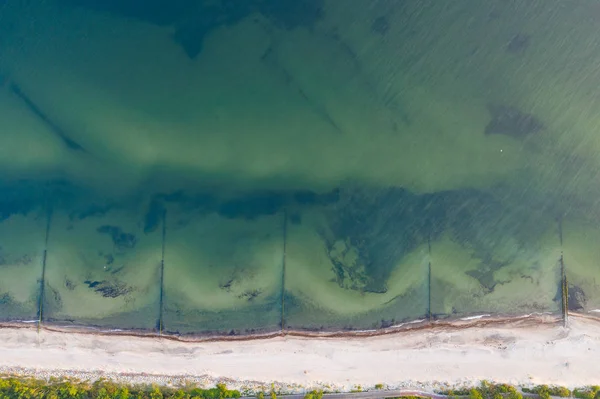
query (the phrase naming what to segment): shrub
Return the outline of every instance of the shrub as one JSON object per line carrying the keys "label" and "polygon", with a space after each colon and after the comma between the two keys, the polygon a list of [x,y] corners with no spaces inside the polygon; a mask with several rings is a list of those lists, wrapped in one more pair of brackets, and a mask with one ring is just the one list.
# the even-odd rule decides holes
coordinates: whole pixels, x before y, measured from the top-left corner
{"label": "shrub", "polygon": [[469,395],[469,399],[483,399],[483,398],[482,394],[476,389],[474,388],[470,390]]}
{"label": "shrub", "polygon": [[322,399],[323,395],[323,392],[319,390],[314,390],[305,394],[304,399]]}

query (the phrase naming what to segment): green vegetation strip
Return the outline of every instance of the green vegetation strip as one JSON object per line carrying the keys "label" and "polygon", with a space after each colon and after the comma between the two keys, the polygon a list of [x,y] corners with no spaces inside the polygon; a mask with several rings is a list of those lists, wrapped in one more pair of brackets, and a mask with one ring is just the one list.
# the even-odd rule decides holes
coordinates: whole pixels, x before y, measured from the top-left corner
{"label": "green vegetation strip", "polygon": [[[204,389],[191,385],[179,387],[167,387],[155,385],[130,385],[117,383],[102,379],[92,382],[73,379],[62,379],[52,378],[48,380],[42,380],[30,378],[0,377],[0,399],[231,399],[242,398],[239,390],[230,390],[223,384],[217,384],[215,388]],[[382,384],[377,384],[374,391],[356,391],[342,396],[349,396],[377,398],[418,399],[425,397],[435,397],[481,399],[523,399],[523,396],[545,399],[561,397],[572,397],[580,399],[600,399],[600,386],[593,386],[576,389],[572,391],[563,387],[542,385],[531,388],[519,388],[505,384],[494,384],[484,381],[477,387],[452,390],[414,396],[413,392],[405,391],[408,396],[395,396],[390,392],[391,396],[387,396]],[[319,390],[314,390],[302,395],[293,395],[307,399],[323,399],[324,393]],[[273,386],[270,392],[259,392],[255,395],[257,399],[277,399],[277,394]],[[372,394],[380,391],[380,395]]]}
{"label": "green vegetation strip", "polygon": [[103,379],[92,383],[69,379],[65,380],[53,379],[46,381],[33,379],[5,378],[0,380],[0,399],[215,399],[238,398],[242,395],[236,390],[228,390],[224,384],[217,384],[216,388],[202,389],[194,387],[172,388],[153,385],[149,386],[131,386],[114,383]]}
{"label": "green vegetation strip", "polygon": [[549,399],[553,397],[574,397],[582,399],[600,399],[600,394],[596,396],[598,390],[595,386],[578,389],[572,391],[564,387],[543,385],[539,385],[532,388],[521,388],[520,390],[516,387],[505,384],[493,384],[487,381],[482,381],[480,386],[469,389],[439,392],[450,397],[455,397],[462,396],[471,399],[522,399],[524,395],[530,396],[534,395],[542,399]]}

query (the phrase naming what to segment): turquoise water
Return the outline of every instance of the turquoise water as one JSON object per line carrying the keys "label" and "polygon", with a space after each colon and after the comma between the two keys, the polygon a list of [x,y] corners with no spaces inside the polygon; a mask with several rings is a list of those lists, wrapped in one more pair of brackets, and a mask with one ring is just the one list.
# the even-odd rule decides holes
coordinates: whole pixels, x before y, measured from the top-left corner
{"label": "turquoise water", "polygon": [[600,309],[598,203],[600,183],[597,126],[599,41],[595,18],[600,12],[594,2],[531,1],[527,2],[336,0],[149,2],[139,8],[134,1],[48,0],[0,3],[0,320],[107,329],[132,329],[170,334],[250,334],[282,330],[370,330],[419,320],[561,312],[563,271],[569,287],[569,309],[592,314]]}

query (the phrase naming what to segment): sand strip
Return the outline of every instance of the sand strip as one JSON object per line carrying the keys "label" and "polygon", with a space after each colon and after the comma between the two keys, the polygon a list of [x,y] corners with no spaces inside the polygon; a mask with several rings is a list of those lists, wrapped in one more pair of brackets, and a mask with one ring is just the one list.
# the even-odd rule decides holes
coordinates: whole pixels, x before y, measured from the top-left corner
{"label": "sand strip", "polygon": [[442,325],[425,329],[408,330],[392,334],[368,337],[314,337],[288,336],[241,341],[183,342],[170,339],[117,335],[85,334],[9,327],[0,329],[0,373],[17,373],[42,377],[68,375],[86,379],[102,376],[135,383],[155,382],[165,384],[192,381],[208,386],[224,380],[233,388],[251,390],[275,382],[282,390],[299,392],[312,387],[342,390],[349,390],[360,384],[364,388],[383,383],[393,389],[434,389],[442,386],[475,383],[482,379],[528,385],[540,383],[557,384],[572,387],[599,383],[596,361],[600,352],[600,321],[582,316],[573,315],[566,329],[559,322],[543,323],[532,319],[467,325]]}

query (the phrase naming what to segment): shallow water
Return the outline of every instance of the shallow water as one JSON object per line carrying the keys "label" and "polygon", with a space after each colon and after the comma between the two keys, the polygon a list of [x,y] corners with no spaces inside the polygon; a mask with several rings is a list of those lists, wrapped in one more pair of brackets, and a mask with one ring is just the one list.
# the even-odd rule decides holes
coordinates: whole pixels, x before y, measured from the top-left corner
{"label": "shallow water", "polygon": [[290,329],[319,330],[360,330],[387,327],[415,320],[468,317],[480,314],[522,315],[537,312],[562,312],[564,294],[569,310],[596,314],[600,309],[598,231],[600,186],[597,130],[599,37],[595,22],[600,10],[590,2],[531,1],[526,3],[462,1],[458,2],[359,0],[250,1],[234,9],[201,0],[194,9],[157,2],[144,8],[87,0],[51,0],[0,4],[0,321],[34,320],[61,325],[150,330],[163,334],[248,334]]}

